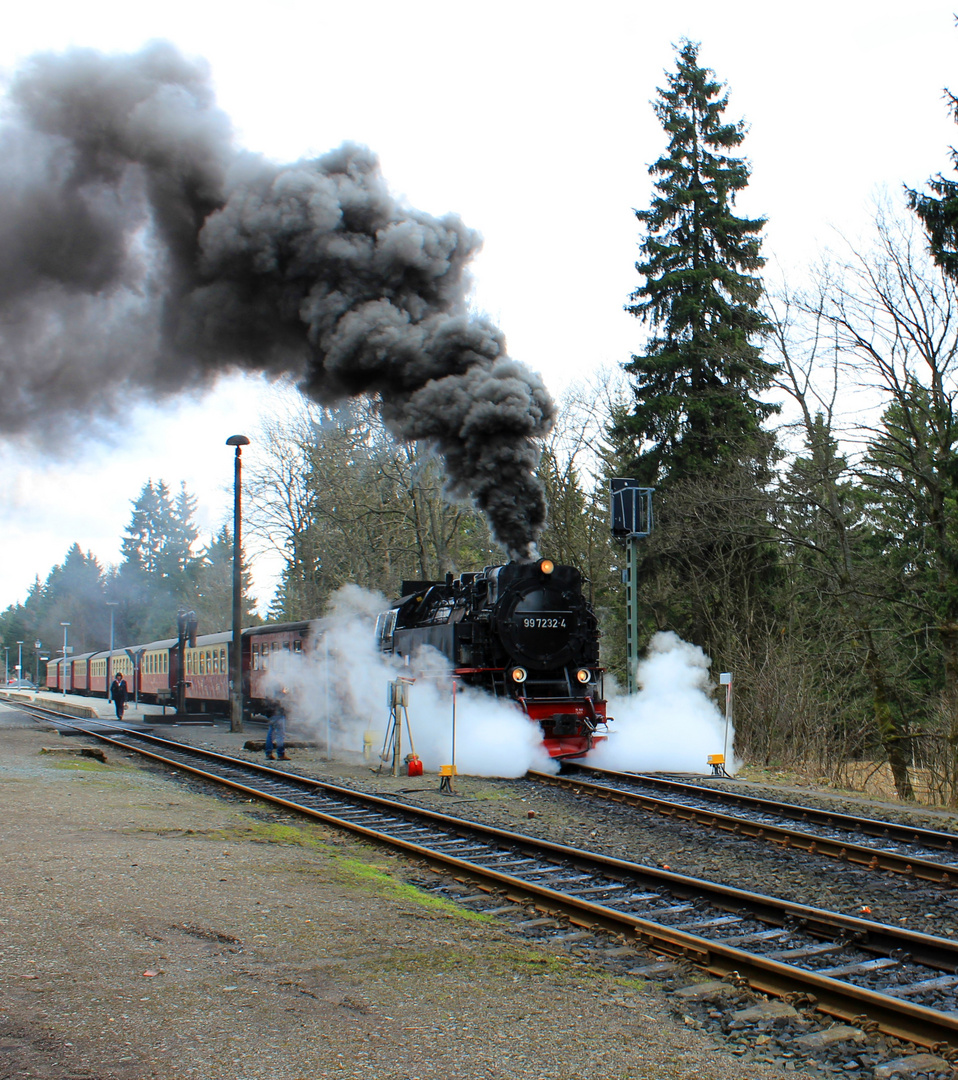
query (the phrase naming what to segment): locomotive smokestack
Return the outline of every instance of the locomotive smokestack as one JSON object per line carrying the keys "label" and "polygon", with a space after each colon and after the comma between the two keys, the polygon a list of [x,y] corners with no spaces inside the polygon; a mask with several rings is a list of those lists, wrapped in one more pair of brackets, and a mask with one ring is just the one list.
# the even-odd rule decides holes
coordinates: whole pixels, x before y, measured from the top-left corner
{"label": "locomotive smokestack", "polygon": [[325,405],[359,394],[378,396],[386,425],[399,440],[427,440],[443,454],[451,493],[470,497],[489,517],[494,534],[514,558],[529,557],[545,519],[544,495],[534,476],[539,439],[551,426],[554,406],[540,378],[507,356],[501,331],[467,309],[467,265],[480,246],[479,237],[452,214],[438,218],[401,206],[388,191],[372,152],[351,144],[312,160],[281,166],[235,148],[229,121],[215,106],[206,64],[185,59],[168,43],[153,43],[133,56],[107,56],[87,50],[35,57],[13,78],[0,138],[0,427],[8,435],[37,431],[46,422],[101,415],[105,429],[113,394],[176,394],[232,369],[297,376],[304,391]]}

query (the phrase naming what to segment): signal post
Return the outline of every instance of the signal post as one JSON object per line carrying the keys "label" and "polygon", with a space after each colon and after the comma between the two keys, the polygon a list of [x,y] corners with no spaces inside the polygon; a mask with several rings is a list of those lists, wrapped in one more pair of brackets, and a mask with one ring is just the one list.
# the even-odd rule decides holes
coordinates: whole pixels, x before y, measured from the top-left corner
{"label": "signal post", "polygon": [[630,694],[637,692],[638,639],[639,630],[638,577],[639,553],[638,541],[649,535],[653,527],[652,494],[655,488],[641,487],[635,479],[616,478],[610,480],[610,525],[613,536],[623,541],[626,548],[626,568],[623,574],[626,591],[627,623],[626,627],[627,649],[627,689]]}

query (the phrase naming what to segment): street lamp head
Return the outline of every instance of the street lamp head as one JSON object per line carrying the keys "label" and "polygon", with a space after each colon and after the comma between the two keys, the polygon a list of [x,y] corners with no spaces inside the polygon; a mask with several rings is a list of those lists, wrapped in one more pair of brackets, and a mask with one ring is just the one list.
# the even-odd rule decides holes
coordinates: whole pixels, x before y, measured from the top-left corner
{"label": "street lamp head", "polygon": [[72,624],[69,622],[60,622],[60,625],[66,627],[70,626]]}
{"label": "street lamp head", "polygon": [[249,445],[250,441],[245,435],[233,435],[226,440],[226,445],[239,447],[242,446]]}

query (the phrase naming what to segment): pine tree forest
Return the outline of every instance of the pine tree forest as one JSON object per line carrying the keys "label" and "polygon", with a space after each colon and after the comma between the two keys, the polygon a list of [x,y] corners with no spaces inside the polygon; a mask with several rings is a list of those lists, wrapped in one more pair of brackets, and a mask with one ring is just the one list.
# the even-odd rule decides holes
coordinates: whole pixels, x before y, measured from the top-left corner
{"label": "pine tree forest", "polygon": [[[639,572],[640,644],[665,629],[706,650],[716,672],[735,672],[737,756],[747,762],[844,783],[868,768],[887,767],[901,798],[923,794],[958,805],[958,179],[930,178],[926,190],[890,194],[866,238],[831,252],[792,289],[766,281],[765,220],[750,207],[746,121],[734,116],[730,91],[700,59],[700,46],[684,40],[652,103],[663,141],[648,153],[651,197],[622,227],[634,229],[638,253],[632,294],[608,299],[635,316],[635,347],[616,370],[592,370],[563,394],[537,469],[551,508],[539,551],[582,570],[603,631],[604,662],[612,677],[625,683],[625,549],[610,537],[608,480],[626,476],[654,489],[655,529],[642,544]],[[387,433],[373,399],[327,410],[290,392],[286,414],[267,419],[254,441],[264,449],[244,472],[246,554],[267,555],[282,568],[274,597],[257,599],[273,620],[298,620],[322,615],[335,590],[352,583],[393,598],[404,579],[427,580],[504,561],[481,513],[448,497],[439,460],[427,444],[399,444]],[[27,677],[44,649],[55,655],[65,621],[77,650],[106,647],[112,626],[117,645],[174,637],[177,610],[196,610],[202,633],[230,626],[232,537],[228,526],[201,538],[192,495],[157,478],[143,478],[115,566],[103,566],[75,543],[25,599],[0,615],[2,643],[28,642]],[[246,566],[247,626],[257,620]]]}

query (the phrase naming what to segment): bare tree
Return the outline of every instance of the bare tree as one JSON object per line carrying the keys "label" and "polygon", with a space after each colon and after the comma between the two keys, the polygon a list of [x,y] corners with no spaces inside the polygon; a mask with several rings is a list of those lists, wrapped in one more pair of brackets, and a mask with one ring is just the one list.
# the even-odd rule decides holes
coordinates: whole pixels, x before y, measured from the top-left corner
{"label": "bare tree", "polygon": [[[830,678],[809,684],[812,695],[806,702],[812,706],[820,728],[806,744],[822,748],[819,765],[833,772],[853,745],[861,745],[862,735],[855,720],[855,665],[862,672],[870,688],[873,721],[901,799],[914,797],[908,766],[911,755],[906,722],[891,704],[886,672],[892,671],[887,640],[881,642],[873,621],[884,616],[883,586],[875,581],[873,554],[860,543],[865,524],[861,499],[855,498],[856,473],[840,449],[836,433],[836,411],[843,383],[843,356],[828,308],[829,299],[840,292],[826,268],[820,270],[815,296],[795,300],[784,290],[779,302],[771,300],[775,326],[772,342],[781,360],[777,385],[797,407],[802,446],[778,484],[776,513],[771,517],[778,537],[788,555],[784,563],[790,643],[799,638],[808,665],[827,669]],[[808,720],[806,709],[799,709],[801,723],[794,714],[789,723],[808,732],[817,726]],[[816,691],[815,686],[831,686],[827,695]],[[791,660],[795,650],[785,650]]]}
{"label": "bare tree", "polygon": [[[804,515],[793,515],[790,541],[809,555],[805,563],[846,610],[849,634],[862,650],[861,668],[872,689],[874,720],[903,797],[912,793],[906,767],[911,758],[930,767],[951,799],[958,795],[958,540],[956,512],[958,493],[958,426],[954,412],[958,347],[958,306],[950,284],[928,256],[924,240],[911,221],[882,208],[877,215],[874,245],[847,245],[847,256],[819,281],[818,289],[791,307],[805,315],[806,339],[797,349],[782,329],[778,340],[784,358],[782,385],[799,407],[806,438],[806,458],[797,460],[805,479],[792,492],[809,500]],[[855,456],[850,462],[838,451],[836,416],[838,401],[856,392],[866,408],[845,439]]]}

